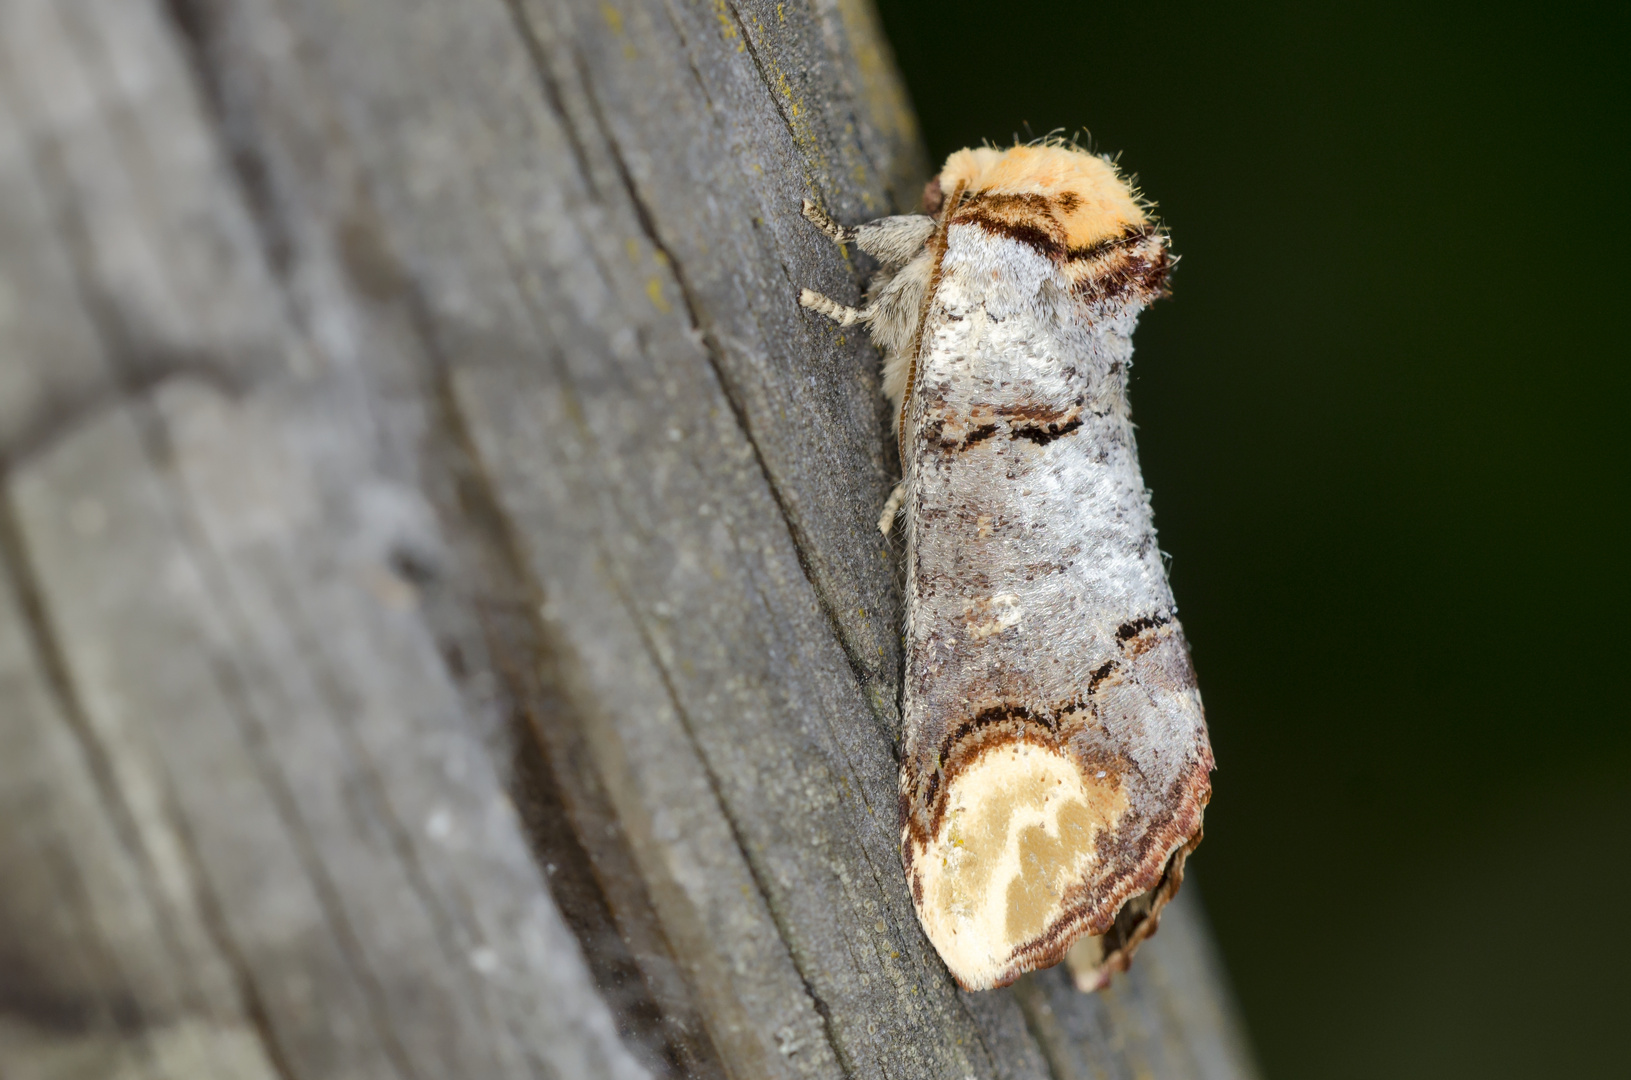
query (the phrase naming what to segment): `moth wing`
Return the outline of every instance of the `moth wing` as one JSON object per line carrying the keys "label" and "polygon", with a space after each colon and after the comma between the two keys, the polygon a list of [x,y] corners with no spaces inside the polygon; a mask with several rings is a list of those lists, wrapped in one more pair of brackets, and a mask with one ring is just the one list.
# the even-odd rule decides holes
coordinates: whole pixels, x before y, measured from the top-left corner
{"label": "moth wing", "polygon": [[1181,880],[1183,857],[1198,843],[1212,764],[1201,704],[1155,539],[1124,392],[1134,314],[1081,301],[1055,258],[998,229],[953,223],[923,328],[910,428],[906,753],[903,760],[903,856],[922,924],[958,981],[970,990],[1006,984],[1025,971],[1057,963],[1083,937],[1099,937],[1096,972],[1123,966]]}

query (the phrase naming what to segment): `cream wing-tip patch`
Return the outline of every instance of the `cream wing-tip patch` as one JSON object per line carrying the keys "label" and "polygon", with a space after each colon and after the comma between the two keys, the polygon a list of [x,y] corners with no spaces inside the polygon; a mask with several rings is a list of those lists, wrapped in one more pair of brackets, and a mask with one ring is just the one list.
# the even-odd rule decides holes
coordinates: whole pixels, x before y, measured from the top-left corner
{"label": "cream wing-tip patch", "polygon": [[1127,808],[1127,796],[1113,780],[1085,775],[1068,756],[1049,746],[1016,741],[987,750],[949,781],[940,829],[911,858],[913,889],[924,930],[959,983],[969,989],[984,989],[1013,979],[1018,954],[1037,941],[1068,912],[1070,891],[1088,875],[1098,857],[1095,848],[1101,835],[1114,827]]}

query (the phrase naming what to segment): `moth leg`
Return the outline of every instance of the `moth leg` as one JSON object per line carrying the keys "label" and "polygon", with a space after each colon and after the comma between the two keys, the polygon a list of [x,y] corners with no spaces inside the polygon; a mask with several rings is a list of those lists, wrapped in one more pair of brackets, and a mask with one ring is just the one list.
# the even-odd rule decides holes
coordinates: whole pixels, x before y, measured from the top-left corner
{"label": "moth leg", "polygon": [[919,255],[934,232],[935,222],[933,218],[920,215],[900,215],[884,217],[858,226],[852,230],[857,244],[862,250],[876,258],[886,268],[898,267],[911,261]]}
{"label": "moth leg", "polygon": [[863,308],[854,308],[843,305],[821,294],[809,289],[803,289],[800,294],[799,301],[801,305],[828,317],[842,326],[850,326],[858,322],[869,323],[875,315],[874,305],[870,304]]}
{"label": "moth leg", "polygon": [[1105,956],[1104,939],[1102,935],[1080,937],[1066,954],[1066,964],[1077,990],[1084,993],[1095,992],[1108,986],[1112,973],[1104,967]]}
{"label": "moth leg", "polygon": [[896,517],[899,513],[906,494],[906,482],[903,478],[894,488],[887,500],[878,520],[878,527],[881,533],[886,537],[890,534]]}
{"label": "moth leg", "polygon": [[840,225],[823,209],[810,199],[804,199],[802,205],[802,215],[837,244],[845,244],[855,240],[855,230],[846,228]]}
{"label": "moth leg", "polygon": [[802,215],[837,244],[856,243],[861,250],[874,257],[886,268],[895,268],[909,262],[921,252],[935,229],[934,219],[920,215],[904,215],[888,216],[854,227],[842,226],[812,200],[804,199],[802,206]]}

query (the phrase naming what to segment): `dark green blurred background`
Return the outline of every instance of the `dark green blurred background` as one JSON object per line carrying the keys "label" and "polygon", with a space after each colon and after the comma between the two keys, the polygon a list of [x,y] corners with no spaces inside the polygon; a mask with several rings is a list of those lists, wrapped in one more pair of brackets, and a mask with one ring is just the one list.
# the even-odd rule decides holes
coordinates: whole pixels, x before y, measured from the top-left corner
{"label": "dark green blurred background", "polygon": [[1602,1077],[1631,1075],[1631,810],[1626,546],[1628,373],[1631,9],[1353,4],[1228,9],[1208,4],[977,3],[972,0],[879,0],[934,156],[967,144],[1083,127],[1142,181],[1182,254],[1172,297],[1148,313],[1138,334],[1134,394],[1144,468],[1200,674],[1220,768],[1196,872],[1268,1077]]}

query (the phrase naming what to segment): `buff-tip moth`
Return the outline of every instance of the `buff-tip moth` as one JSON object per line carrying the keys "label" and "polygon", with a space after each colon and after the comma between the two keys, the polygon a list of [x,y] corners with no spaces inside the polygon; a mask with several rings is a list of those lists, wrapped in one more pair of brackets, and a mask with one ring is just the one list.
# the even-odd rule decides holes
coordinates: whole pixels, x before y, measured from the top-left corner
{"label": "buff-tip moth", "polygon": [[1126,966],[1181,883],[1185,858],[1200,841],[1213,764],[1200,698],[1159,549],[1137,457],[1127,395],[1132,330],[1145,304],[1164,294],[1171,262],[1166,236],[1112,162],[1052,140],[1035,145],[957,151],[925,190],[925,215],[894,216],[846,229],[808,201],[804,215],[837,243],[854,243],[882,265],[859,309],[804,289],[800,303],[844,325],[864,324],[885,357],[884,386],[895,405],[904,478],[883,509],[882,531],[903,516],[906,553],[906,647],[900,799],[903,864],[921,925],[956,980],[965,990],[996,987],[1067,957],[1079,987],[1096,990]]}

